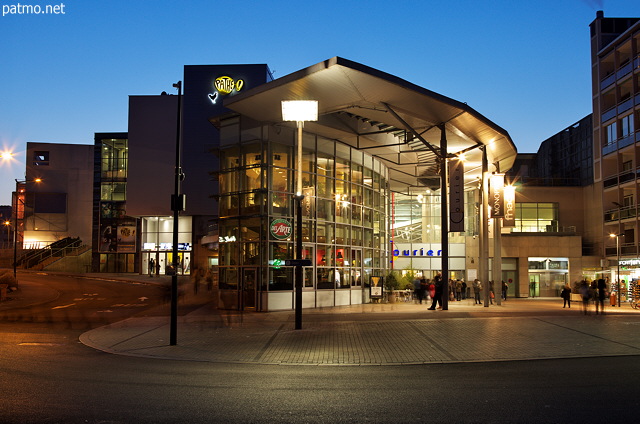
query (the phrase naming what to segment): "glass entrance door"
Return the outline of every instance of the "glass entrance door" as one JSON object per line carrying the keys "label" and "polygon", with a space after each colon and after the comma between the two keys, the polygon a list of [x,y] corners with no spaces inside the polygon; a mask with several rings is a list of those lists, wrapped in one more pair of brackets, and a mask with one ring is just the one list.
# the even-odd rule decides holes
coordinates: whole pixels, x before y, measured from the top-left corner
{"label": "glass entrance door", "polygon": [[242,286],[240,292],[241,299],[240,306],[240,310],[256,310],[256,298],[257,294],[256,290],[257,286],[257,268],[243,268],[242,275]]}

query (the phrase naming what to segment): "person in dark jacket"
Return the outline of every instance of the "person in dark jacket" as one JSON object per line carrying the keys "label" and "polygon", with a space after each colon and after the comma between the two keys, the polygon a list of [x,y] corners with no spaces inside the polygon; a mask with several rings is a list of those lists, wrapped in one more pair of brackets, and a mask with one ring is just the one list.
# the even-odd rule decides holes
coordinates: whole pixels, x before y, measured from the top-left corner
{"label": "person in dark jacket", "polygon": [[566,283],[561,292],[561,296],[564,300],[563,308],[567,307],[570,308],[571,302],[571,288],[568,283]]}
{"label": "person in dark jacket", "polygon": [[443,282],[442,277],[439,272],[434,279],[435,291],[432,302],[431,306],[428,310],[435,310],[437,305],[438,309],[442,309]]}

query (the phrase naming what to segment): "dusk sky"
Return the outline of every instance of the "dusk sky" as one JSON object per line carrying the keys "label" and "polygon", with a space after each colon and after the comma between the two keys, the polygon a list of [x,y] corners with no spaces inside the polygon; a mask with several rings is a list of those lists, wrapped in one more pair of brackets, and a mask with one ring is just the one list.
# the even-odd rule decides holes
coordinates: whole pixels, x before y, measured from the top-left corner
{"label": "dusk sky", "polygon": [[15,152],[13,161],[0,161],[0,204],[10,204],[16,178],[24,178],[26,142],[93,144],[94,132],[127,131],[128,96],[175,92],[171,85],[182,78],[183,65],[267,63],[277,78],[337,55],[379,69],[451,98],[466,103],[509,132],[520,153],[536,152],[541,142],[591,113],[590,52],[589,25],[601,9],[607,17],[640,17],[640,2],[630,0],[480,1],[384,0],[263,1],[219,0],[151,1],[129,0],[23,0],[19,5],[57,6],[58,14],[38,15],[19,13],[17,0],[0,0],[3,14],[0,18],[0,149]]}

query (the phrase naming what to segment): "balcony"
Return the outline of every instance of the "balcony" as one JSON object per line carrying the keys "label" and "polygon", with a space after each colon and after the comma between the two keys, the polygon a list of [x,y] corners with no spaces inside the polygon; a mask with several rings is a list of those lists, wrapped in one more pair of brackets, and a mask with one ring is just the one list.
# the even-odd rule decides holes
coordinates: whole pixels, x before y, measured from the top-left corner
{"label": "balcony", "polygon": [[613,118],[617,115],[617,109],[615,106],[611,108],[602,113],[601,118],[601,122],[603,123]]}
{"label": "balcony", "polygon": [[605,79],[601,80],[600,86],[600,90],[603,91],[612,84],[616,81],[616,75],[617,74],[613,73],[603,78]]}
{"label": "balcony", "polygon": [[632,72],[633,68],[633,65],[631,60],[629,60],[626,64],[622,65],[616,73],[616,79],[620,79]]}
{"label": "balcony", "polygon": [[632,108],[634,104],[634,99],[635,98],[631,97],[620,103],[617,107],[617,114],[621,114],[628,110]]}
{"label": "balcony", "polygon": [[637,205],[632,205],[630,206],[626,206],[620,209],[616,208],[614,209],[606,210],[604,214],[604,218],[605,222],[609,222],[627,219],[631,218],[635,218],[637,215]]}

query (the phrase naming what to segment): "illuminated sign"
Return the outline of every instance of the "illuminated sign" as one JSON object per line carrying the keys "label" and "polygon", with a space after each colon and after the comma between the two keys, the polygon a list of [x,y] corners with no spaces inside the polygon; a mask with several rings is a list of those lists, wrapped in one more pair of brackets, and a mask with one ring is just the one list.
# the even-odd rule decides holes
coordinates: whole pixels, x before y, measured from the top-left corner
{"label": "illuminated sign", "polygon": [[402,251],[398,249],[393,250],[392,255],[398,257],[398,256],[413,257],[425,257],[442,256],[442,250],[435,251],[431,249],[425,251],[422,247],[421,249],[416,249],[412,250],[408,249],[403,249]]}
{"label": "illuminated sign", "polygon": [[490,187],[490,199],[489,197],[491,212],[491,217],[494,218],[504,217],[505,213],[504,190],[504,174],[495,174],[491,176]]}
{"label": "illuminated sign", "polygon": [[280,269],[283,264],[281,259],[275,259],[269,261],[269,265],[273,266],[276,269]]}
{"label": "illuminated sign", "polygon": [[216,78],[213,84],[215,91],[208,95],[209,98],[214,105],[220,95],[228,95],[232,93],[241,91],[244,85],[244,80],[240,79],[236,80],[228,76],[221,76]]}
{"label": "illuminated sign", "polygon": [[289,238],[292,232],[292,225],[287,220],[283,219],[276,219],[270,224],[270,229],[271,235],[275,238],[279,240],[283,240]]}
{"label": "illuminated sign", "polygon": [[619,263],[622,266],[630,266],[635,267],[640,266],[640,259],[630,259],[626,260],[620,260]]}
{"label": "illuminated sign", "polygon": [[460,160],[452,160],[448,162],[449,186],[450,190],[449,195],[449,232],[463,232],[464,231],[464,163]]}
{"label": "illuminated sign", "polygon": [[236,241],[236,237],[234,236],[220,236],[219,238],[219,242],[221,243],[234,242]]}
{"label": "illuminated sign", "polygon": [[504,187],[504,208],[503,227],[515,227],[515,208],[516,204],[515,197],[515,186],[508,185]]}

